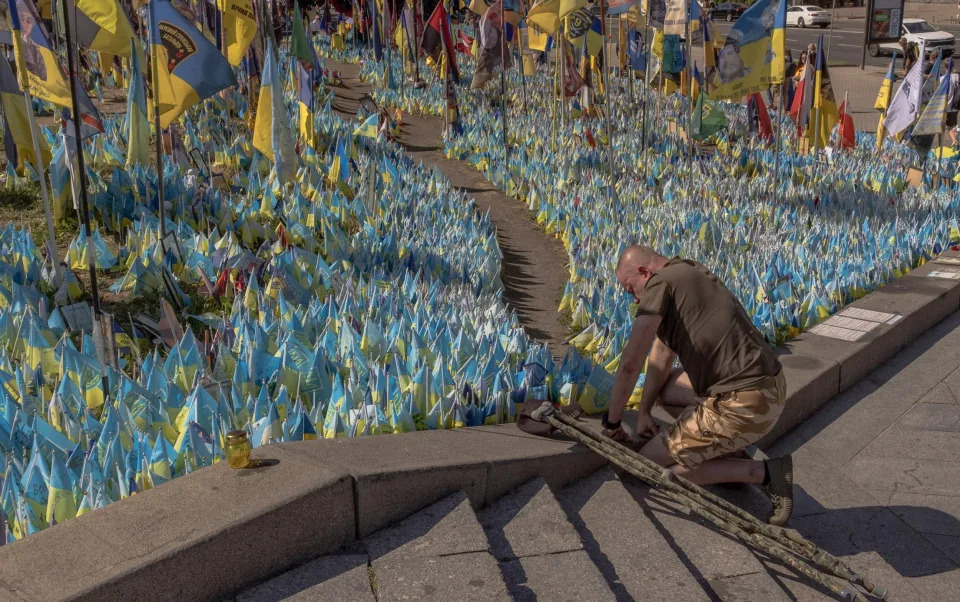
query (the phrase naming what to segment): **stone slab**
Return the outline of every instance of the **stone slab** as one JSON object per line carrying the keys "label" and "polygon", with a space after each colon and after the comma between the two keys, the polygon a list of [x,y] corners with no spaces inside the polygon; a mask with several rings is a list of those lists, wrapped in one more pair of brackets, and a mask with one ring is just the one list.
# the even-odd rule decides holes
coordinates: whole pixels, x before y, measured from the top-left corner
{"label": "stone slab", "polygon": [[[854,568],[860,568],[853,559],[862,554],[875,553],[899,575],[909,578],[945,573],[956,570],[956,565],[919,534],[902,521],[891,511],[882,507],[871,506],[836,510],[820,515],[794,519],[791,524],[799,533],[834,555],[847,559]],[[879,575],[872,575],[864,566],[863,571],[882,584]]]}
{"label": "stone slab", "polygon": [[[80,598],[122,600],[168,600],[201,599],[234,592],[354,540],[353,492],[349,476],[303,460],[279,446],[254,450],[254,458],[271,460],[272,465],[250,470],[233,470],[222,463],[183,477],[42,532],[12,545],[0,547],[0,581],[38,599]],[[323,519],[311,520],[322,507]],[[169,585],[158,591],[156,583]]]}
{"label": "stone slab", "polygon": [[349,600],[359,602],[377,602],[371,588],[368,567],[368,559],[367,555],[345,554],[335,554],[320,557],[246,591],[237,596],[236,602],[279,602],[283,600],[294,602],[320,602],[328,600]]}
{"label": "stone slab", "polygon": [[951,496],[960,491],[960,473],[955,462],[947,462],[890,458],[878,458],[862,455],[856,457],[843,468],[843,473],[866,489],[874,491],[890,493],[912,493]]}
{"label": "stone slab", "polygon": [[933,545],[957,565],[960,566],[960,536],[952,536],[928,534],[923,535]]}
{"label": "stone slab", "polygon": [[923,534],[927,534],[960,537],[960,490],[953,496],[927,495],[920,494],[894,493],[890,498],[888,504],[889,509],[915,530]]}
{"label": "stone slab", "polygon": [[494,558],[487,551],[440,557],[419,558],[406,560],[372,561],[372,575],[378,602],[387,602],[413,600],[448,602],[452,600],[486,602],[492,600],[505,602],[510,600],[501,572]]}
{"label": "stone slab", "polygon": [[580,550],[542,556],[530,556],[509,561],[500,564],[511,598],[516,601],[525,601],[548,600],[560,602],[579,602],[585,600],[600,602],[618,600],[607,585],[585,551]]}
{"label": "stone slab", "polygon": [[784,590],[783,586],[770,575],[766,571],[709,580],[708,584],[717,598],[726,602],[750,602],[761,600],[768,602],[777,602],[797,599]]}
{"label": "stone slab", "polygon": [[541,477],[530,481],[479,512],[478,518],[489,540],[492,554],[500,561],[539,555],[582,550],[582,546],[579,537],[545,481]]}
{"label": "stone slab", "polygon": [[363,542],[372,560],[396,557],[405,559],[489,551],[489,544],[465,493],[457,492],[421,510],[400,522],[380,530],[368,537]]}
{"label": "stone slab", "polygon": [[[960,405],[960,396],[957,395],[960,390],[960,377],[958,377],[958,385],[954,386],[947,382],[942,382],[925,394],[919,401],[920,403],[933,404]],[[951,374],[950,378],[957,374],[957,371]]]}
{"label": "stone slab", "polygon": [[[916,404],[901,417],[897,424],[903,429],[930,431],[960,432],[960,404],[930,403],[926,402]],[[927,395],[919,401],[923,402]],[[948,387],[947,392],[952,396]]]}
{"label": "stone slab", "polygon": [[[881,458],[893,458],[927,460],[937,460],[956,463],[960,461],[960,432],[909,429],[902,427],[899,423],[891,426],[865,447],[860,454]],[[960,472],[960,466],[956,466],[953,471]]]}

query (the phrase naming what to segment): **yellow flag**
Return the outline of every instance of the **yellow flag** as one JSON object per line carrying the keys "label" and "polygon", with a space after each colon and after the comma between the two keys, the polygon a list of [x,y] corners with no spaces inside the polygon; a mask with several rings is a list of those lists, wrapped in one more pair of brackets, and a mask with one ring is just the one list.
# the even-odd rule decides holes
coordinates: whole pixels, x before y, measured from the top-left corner
{"label": "yellow flag", "polygon": [[230,64],[236,66],[240,65],[242,59],[256,35],[257,27],[254,12],[250,0],[218,0],[219,8],[222,14],[222,26],[225,54]]}

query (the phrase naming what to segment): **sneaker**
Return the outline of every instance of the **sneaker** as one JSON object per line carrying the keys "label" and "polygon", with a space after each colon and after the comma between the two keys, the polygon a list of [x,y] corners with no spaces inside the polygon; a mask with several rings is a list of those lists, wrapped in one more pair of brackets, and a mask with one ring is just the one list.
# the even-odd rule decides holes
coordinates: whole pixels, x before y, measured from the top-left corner
{"label": "sneaker", "polygon": [[766,461],[766,466],[770,476],[770,483],[763,488],[770,498],[773,506],[773,511],[768,521],[771,525],[783,526],[792,515],[793,505],[793,483],[792,458],[789,454],[778,458],[773,458]]}

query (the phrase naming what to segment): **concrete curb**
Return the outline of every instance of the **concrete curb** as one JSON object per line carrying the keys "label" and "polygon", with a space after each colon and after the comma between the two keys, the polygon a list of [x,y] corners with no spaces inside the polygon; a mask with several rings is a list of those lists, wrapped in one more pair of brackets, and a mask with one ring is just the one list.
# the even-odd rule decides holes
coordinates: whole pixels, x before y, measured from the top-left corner
{"label": "concrete curb", "polygon": [[[254,456],[271,462],[266,467],[238,472],[221,463],[0,548],[0,600],[162,600],[211,599],[238,591],[329,551],[333,551],[411,514],[455,491],[465,491],[474,507],[480,509],[531,478],[541,477],[557,490],[599,468],[604,462],[585,448],[567,441],[544,439],[525,434],[512,424],[445,431],[429,431],[392,436],[285,443],[255,450]],[[896,314],[903,317],[874,327],[858,341],[850,342],[807,332],[778,349],[787,380],[788,400],[780,421],[759,446],[763,449],[885,361],[912,340],[960,308],[960,280],[930,277],[932,271],[959,271],[960,267],[931,262],[851,304],[850,308]],[[956,251],[942,257],[958,257]]]}

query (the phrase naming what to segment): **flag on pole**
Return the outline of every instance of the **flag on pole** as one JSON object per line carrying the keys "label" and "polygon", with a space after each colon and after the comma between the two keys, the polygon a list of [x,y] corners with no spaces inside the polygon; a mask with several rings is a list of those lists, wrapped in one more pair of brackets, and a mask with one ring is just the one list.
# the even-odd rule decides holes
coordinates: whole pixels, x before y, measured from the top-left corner
{"label": "flag on pole", "polygon": [[441,52],[445,52],[451,75],[455,83],[459,83],[460,77],[453,50],[452,36],[450,32],[446,13],[442,2],[438,2],[431,16],[425,26],[421,40],[420,47],[435,63],[439,63]]}
{"label": "flag on pole", "polygon": [[[134,37],[133,29],[127,17],[116,0],[65,0],[64,10],[71,10],[71,20],[76,32],[74,40],[81,47],[120,56],[129,57],[133,47],[129,43]],[[101,66],[105,72],[105,67]]]}
{"label": "flag on pole", "polygon": [[239,66],[250,45],[256,36],[257,28],[256,17],[250,0],[218,0],[219,8],[221,13],[222,45],[229,63],[234,66]]}
{"label": "flag on pole", "polygon": [[712,101],[706,99],[702,90],[697,100],[693,116],[691,136],[695,139],[702,142],[715,133],[728,127],[728,122],[723,112],[714,105]]}
{"label": "flag on pole", "polygon": [[880,87],[875,103],[874,108],[880,111],[886,111],[889,106],[892,89],[892,86],[896,79],[895,70],[895,64],[897,56],[896,50],[894,52],[888,70]]}
{"label": "flag on pole", "polygon": [[293,137],[289,127],[290,121],[283,97],[283,84],[278,68],[272,39],[268,38],[263,73],[256,113],[256,119],[253,134],[253,146],[267,157],[274,164],[278,178],[282,181],[288,181],[293,177],[295,169],[295,161]]}
{"label": "flag on pole", "polygon": [[[10,137],[12,144],[8,142],[5,148],[9,162],[19,170],[23,169],[25,160],[29,162],[35,169],[39,169],[34,153],[32,138],[27,111],[32,109],[27,107],[22,91],[8,62],[0,59],[0,106],[2,106],[6,132]],[[43,166],[49,165],[52,157],[50,146],[44,137],[40,136],[38,140]]]}
{"label": "flag on pole", "polygon": [[[730,30],[717,58],[717,66],[713,79],[712,98],[738,99],[756,92],[761,92],[783,79],[783,41],[778,42],[779,47],[774,47],[774,31],[778,30],[777,39],[782,40],[785,17],[778,19],[778,14],[781,10],[785,13],[784,0],[758,0],[743,13]],[[779,60],[780,66],[773,67]]]}
{"label": "flag on pole", "polygon": [[561,0],[540,0],[529,11],[526,18],[527,22],[546,34],[553,35],[560,29],[561,24],[561,20],[558,13],[560,8]]}
{"label": "flag on pole", "polygon": [[839,116],[831,81],[826,63],[823,45],[822,34],[818,41],[815,77],[814,108],[819,111],[819,130],[816,134],[819,138],[813,139],[813,128],[809,129],[812,144],[816,140],[815,148],[822,148],[827,145],[833,128],[839,120]]}
{"label": "flag on pole", "polygon": [[308,145],[315,148],[316,146],[314,123],[314,100],[313,77],[312,73],[306,69],[302,63],[297,61],[296,66],[298,89],[298,100],[299,132],[301,140]]}
{"label": "flag on pole", "polygon": [[501,52],[501,38],[504,34],[504,29],[501,17],[500,1],[490,6],[480,19],[480,53],[471,85],[471,89],[482,89],[488,81],[512,65],[511,54],[507,51],[505,58]]}
{"label": "flag on pole", "polygon": [[[130,168],[136,165],[147,166],[150,162],[149,140],[150,132],[149,124],[147,120],[147,110],[145,84],[140,63],[140,53],[132,52],[130,59],[130,79],[127,104],[128,136],[128,151],[125,165]],[[131,39],[130,43],[131,47],[135,45],[135,40]]]}
{"label": "flag on pole", "polygon": [[[27,76],[27,87],[34,97],[65,107],[72,107],[70,90],[65,71],[61,68],[59,58],[52,48],[46,31],[30,0],[8,0],[8,12],[12,34],[11,36],[19,72]],[[80,89],[78,93],[86,94]],[[21,85],[24,81],[21,74]]]}
{"label": "flag on pole", "polygon": [[[943,132],[946,113],[946,106],[950,83],[950,75],[952,71],[952,57],[948,62],[947,72],[944,76],[939,78],[939,83],[930,100],[917,120],[910,136],[935,135]],[[935,76],[938,72],[931,72]]]}
{"label": "flag on pole", "polygon": [[[923,82],[923,60],[918,60],[913,65],[901,84],[889,105],[883,125],[889,135],[895,136],[902,132],[916,119],[920,109],[920,98]],[[920,57],[924,56],[925,48],[925,43],[921,42]]]}
{"label": "flag on pole", "polygon": [[[165,128],[182,113],[202,100],[226,88],[238,85],[233,72],[226,58],[183,16],[172,5],[169,0],[151,0],[150,10],[154,20],[150,24],[151,59],[156,61],[157,82],[153,92],[159,98],[160,116],[160,127]],[[152,104],[148,109],[152,112]]]}
{"label": "flag on pole", "polygon": [[371,138],[372,139],[376,139],[378,135],[379,129],[378,114],[373,113],[353,132],[354,136]]}
{"label": "flag on pole", "polygon": [[290,54],[298,59],[308,69],[312,69],[315,61],[312,48],[305,30],[299,2],[295,2],[291,36],[290,41]]}
{"label": "flag on pole", "polygon": [[760,138],[768,142],[773,141],[773,130],[769,114],[761,94],[755,93],[748,97],[748,118],[750,122],[751,131],[755,131]]}
{"label": "flag on pole", "polygon": [[838,138],[837,146],[842,149],[845,148],[852,148],[856,146],[856,140],[855,129],[853,119],[849,112],[848,96],[846,92],[843,101],[838,110],[839,117]]}

